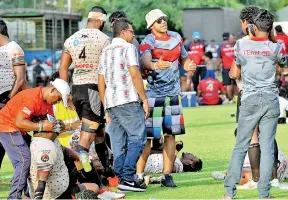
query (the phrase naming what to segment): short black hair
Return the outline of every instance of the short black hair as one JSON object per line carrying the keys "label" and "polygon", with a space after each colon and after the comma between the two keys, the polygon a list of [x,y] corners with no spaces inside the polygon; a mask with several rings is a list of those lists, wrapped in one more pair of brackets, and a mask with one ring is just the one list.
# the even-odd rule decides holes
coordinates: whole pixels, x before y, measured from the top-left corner
{"label": "short black hair", "polygon": [[243,21],[245,20],[249,21],[247,22],[252,24],[253,22],[253,16],[255,16],[259,10],[259,8],[255,6],[248,6],[246,7],[241,10],[239,18]]}
{"label": "short black hair", "polygon": [[209,58],[209,59],[213,59],[213,55],[211,51],[207,51],[209,52],[205,52],[204,55],[205,56]]}
{"label": "short black hair", "polygon": [[275,28],[275,31],[278,33],[282,33],[283,31],[282,26],[281,25],[277,25]]}
{"label": "short black hair", "polygon": [[121,33],[122,29],[123,30],[129,29],[128,28],[130,24],[132,27],[133,23],[131,21],[126,18],[122,18],[115,20],[115,22],[113,24],[113,37],[119,37]]}
{"label": "short black hair", "polygon": [[256,16],[253,17],[253,21],[255,25],[256,25],[260,32],[261,31],[269,33],[272,30],[273,26],[274,18],[273,14],[268,11],[264,9],[259,9]]}
{"label": "short black hair", "polygon": [[93,6],[89,12],[99,12],[103,14],[106,14],[107,16],[107,13],[105,9],[99,6],[94,6],[94,8]]}
{"label": "short black hair", "polygon": [[6,24],[4,20],[0,19],[0,34],[4,36],[7,36],[9,39],[8,29]]}
{"label": "short black hair", "polygon": [[285,97],[283,98],[287,97],[287,93],[286,90],[281,88],[279,91],[279,96],[281,97]]}
{"label": "short black hair", "polygon": [[123,18],[127,18],[127,15],[122,11],[116,11],[112,13],[109,18],[109,23],[113,23],[116,19]]}
{"label": "short black hair", "polygon": [[55,71],[54,75],[53,73],[49,79],[50,83],[52,81],[55,81],[55,79],[60,78],[60,75],[58,70],[56,73]]}

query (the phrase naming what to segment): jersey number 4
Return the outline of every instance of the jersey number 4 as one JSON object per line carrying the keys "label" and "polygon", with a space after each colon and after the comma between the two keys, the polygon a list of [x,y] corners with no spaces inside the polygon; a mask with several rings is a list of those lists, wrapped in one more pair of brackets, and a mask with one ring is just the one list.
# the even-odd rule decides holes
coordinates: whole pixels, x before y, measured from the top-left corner
{"label": "jersey number 4", "polygon": [[212,83],[209,83],[206,88],[206,90],[211,91],[213,91],[214,88]]}
{"label": "jersey number 4", "polygon": [[85,48],[86,48],[85,46],[79,55],[79,59],[84,59],[84,62],[86,57]]}

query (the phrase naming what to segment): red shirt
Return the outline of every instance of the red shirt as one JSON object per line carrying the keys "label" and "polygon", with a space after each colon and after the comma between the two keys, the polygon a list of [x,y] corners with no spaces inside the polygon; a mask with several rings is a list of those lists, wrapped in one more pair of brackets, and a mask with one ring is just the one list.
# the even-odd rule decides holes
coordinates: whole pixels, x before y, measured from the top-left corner
{"label": "red shirt", "polygon": [[205,46],[202,42],[194,43],[192,42],[189,47],[188,55],[191,60],[193,60],[196,65],[200,65],[205,63],[203,61],[202,58],[205,52]]}
{"label": "red shirt", "polygon": [[219,93],[218,95],[219,90],[223,92],[224,90],[224,88],[222,84],[216,79],[210,78],[208,78],[204,80],[201,80],[198,86],[198,91],[201,91],[203,99],[203,103],[209,105],[214,105],[218,104],[219,100]]}
{"label": "red shirt", "polygon": [[223,68],[226,69],[230,69],[234,60],[234,45],[230,43],[226,43],[224,44],[223,44],[219,47],[218,52],[218,58],[222,59],[223,64]]}
{"label": "red shirt", "polygon": [[24,116],[26,119],[30,119],[34,116],[38,116],[47,114],[47,113],[53,116],[54,116],[53,110],[53,106],[52,105],[45,102],[42,95],[42,87],[36,87],[38,88],[27,89],[20,92],[13,97],[0,111],[0,132],[12,132],[21,130],[15,125],[15,120],[17,113],[21,112]]}
{"label": "red shirt", "polygon": [[281,33],[277,35],[276,34],[275,38],[279,44],[281,44],[283,52],[283,54],[288,54],[288,37],[285,33]]}

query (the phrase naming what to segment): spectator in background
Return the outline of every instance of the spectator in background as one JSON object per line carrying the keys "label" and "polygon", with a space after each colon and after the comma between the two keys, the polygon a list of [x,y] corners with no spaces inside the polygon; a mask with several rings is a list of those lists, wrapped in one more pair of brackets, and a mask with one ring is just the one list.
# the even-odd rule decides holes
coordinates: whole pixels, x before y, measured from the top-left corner
{"label": "spectator in background", "polygon": [[187,84],[190,85],[191,83],[191,77],[192,77],[193,87],[194,91],[197,91],[197,89],[199,82],[199,76],[200,76],[202,80],[205,76],[206,72],[206,67],[203,60],[202,59],[203,56],[205,51],[205,45],[203,41],[199,39],[201,38],[200,32],[193,32],[192,36],[192,40],[188,46],[189,46],[188,53],[189,58],[194,61],[194,62],[197,66],[196,70],[192,76],[192,72],[188,72],[187,75]]}
{"label": "spectator in background", "polygon": [[282,48],[284,52],[282,53],[287,54],[288,54],[288,36],[283,32],[282,27],[281,25],[277,25],[275,28],[276,34],[275,38],[280,45],[281,43]]}
{"label": "spectator in background", "polygon": [[[210,52],[209,51],[212,53],[213,57],[211,60],[211,67],[215,70],[217,65],[217,61],[218,51],[219,45],[215,43],[215,41],[213,38],[210,43],[205,49],[206,52]],[[208,71],[208,68],[207,69]]]}
{"label": "spectator in background", "polygon": [[219,46],[218,51],[218,64],[217,62],[218,70],[222,62],[223,67],[222,72],[223,81],[223,85],[226,86],[227,92],[227,97],[229,100],[229,101],[233,102],[234,94],[234,88],[237,87],[235,80],[234,80],[229,77],[229,73],[233,62],[234,60],[234,44],[229,42],[230,35],[227,31],[226,33],[223,33],[223,44]]}
{"label": "spectator in background", "polygon": [[236,43],[236,36],[235,35],[231,33],[229,37],[229,43],[234,44]]}
{"label": "spectator in background", "polygon": [[[33,69],[33,87],[37,87],[41,84],[39,83],[44,83],[44,87],[45,85],[45,80],[47,76],[47,75],[44,69],[41,65],[41,61],[38,59],[36,59],[35,66]],[[42,77],[42,76],[42,71],[44,75],[44,77]]]}
{"label": "spectator in background", "polygon": [[223,103],[224,99],[219,97],[219,92],[223,94],[225,94],[225,91],[223,86],[215,77],[214,71],[212,70],[207,70],[206,75],[204,79],[200,81],[198,88],[198,91],[199,105],[218,105]]}

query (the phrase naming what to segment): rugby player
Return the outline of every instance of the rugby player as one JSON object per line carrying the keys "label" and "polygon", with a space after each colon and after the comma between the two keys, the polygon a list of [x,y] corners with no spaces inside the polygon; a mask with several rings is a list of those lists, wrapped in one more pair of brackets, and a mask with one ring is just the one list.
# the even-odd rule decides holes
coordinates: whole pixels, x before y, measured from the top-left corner
{"label": "rugby player", "polygon": [[[197,69],[195,63],[188,58],[188,55],[184,47],[181,36],[178,33],[167,30],[167,24],[168,16],[158,9],[155,9],[146,14],[147,29],[151,30],[151,34],[147,35],[140,46],[141,58],[144,69],[148,70],[148,83],[146,91],[148,98],[150,109],[150,117],[146,121],[147,137],[150,138],[160,139],[161,133],[165,134],[163,153],[164,167],[163,171],[164,177],[162,181],[162,185],[168,187],[176,187],[172,177],[170,174],[173,170],[175,155],[175,135],[183,134],[185,133],[184,122],[182,111],[181,98],[180,94],[181,90],[179,78],[178,60],[180,60],[182,65],[186,71],[194,72]],[[139,179],[143,178],[144,169],[151,150],[151,140],[147,140],[146,146],[137,164],[137,172]]]}
{"label": "rugby player", "polygon": [[[25,87],[25,73],[26,69],[24,57],[24,53],[21,47],[14,41],[9,42],[9,38],[7,25],[1,18],[0,20],[0,64],[1,68],[0,69],[0,109],[14,96],[22,89]],[[1,169],[2,162],[5,154],[5,150],[0,142],[0,167]]]}
{"label": "rugby player", "polygon": [[[62,79],[68,81],[68,68],[73,62],[74,66],[72,93],[72,99],[78,115],[82,122],[81,129],[81,134],[79,143],[76,147],[76,152],[84,151],[88,152],[90,146],[96,135],[96,141],[102,146],[106,147],[105,140],[105,130],[104,109],[98,93],[98,75],[99,61],[102,49],[110,43],[109,37],[102,32],[107,18],[107,13],[102,7],[96,6],[89,11],[88,20],[86,28],[78,31],[71,36],[65,41],[61,61],[59,72]],[[100,159],[104,162],[101,155],[99,155]],[[106,152],[101,150],[102,153]]]}

